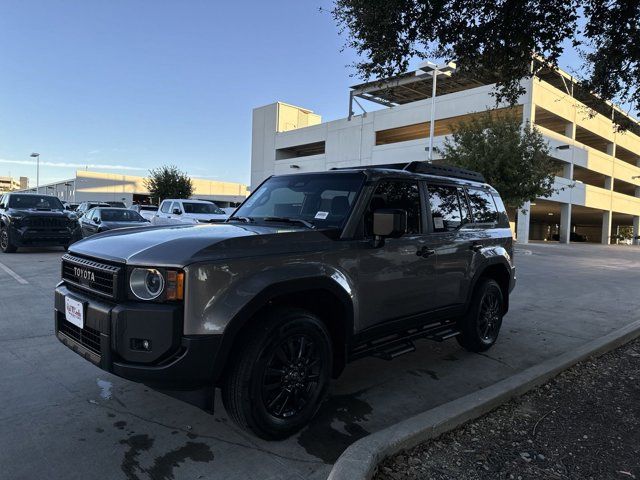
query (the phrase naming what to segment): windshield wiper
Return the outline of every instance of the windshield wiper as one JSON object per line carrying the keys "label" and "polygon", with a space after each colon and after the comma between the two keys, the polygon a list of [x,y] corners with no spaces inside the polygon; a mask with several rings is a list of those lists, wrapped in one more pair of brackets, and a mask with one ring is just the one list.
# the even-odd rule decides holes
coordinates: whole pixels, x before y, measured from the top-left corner
{"label": "windshield wiper", "polygon": [[265,217],[260,219],[266,222],[273,222],[292,223],[296,223],[301,224],[310,229],[315,229],[316,226],[309,222],[305,220],[297,218],[277,217]]}
{"label": "windshield wiper", "polygon": [[237,220],[241,221],[245,223],[251,223],[255,222],[255,219],[253,217],[239,216],[231,216],[233,217],[229,217],[227,221],[233,220]]}

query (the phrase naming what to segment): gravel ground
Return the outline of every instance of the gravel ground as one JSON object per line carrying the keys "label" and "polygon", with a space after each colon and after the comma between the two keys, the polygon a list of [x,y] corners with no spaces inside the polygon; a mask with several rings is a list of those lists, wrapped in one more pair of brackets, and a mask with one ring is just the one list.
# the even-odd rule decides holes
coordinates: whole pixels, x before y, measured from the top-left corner
{"label": "gravel ground", "polygon": [[636,340],[616,350],[577,365],[543,386],[456,430],[443,435],[434,440],[386,460],[379,468],[374,480],[429,479],[439,480],[450,479],[594,479],[640,479],[640,340]]}

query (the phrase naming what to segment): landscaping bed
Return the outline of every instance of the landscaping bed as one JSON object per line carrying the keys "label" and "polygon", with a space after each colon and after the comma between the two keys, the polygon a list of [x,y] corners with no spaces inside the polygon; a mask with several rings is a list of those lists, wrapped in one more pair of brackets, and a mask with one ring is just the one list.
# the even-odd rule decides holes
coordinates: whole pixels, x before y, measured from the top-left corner
{"label": "landscaping bed", "polygon": [[568,370],[546,384],[451,432],[388,459],[379,466],[375,480],[431,479],[435,480],[464,479],[581,479],[640,479],[640,340],[636,340],[602,356],[585,361]]}

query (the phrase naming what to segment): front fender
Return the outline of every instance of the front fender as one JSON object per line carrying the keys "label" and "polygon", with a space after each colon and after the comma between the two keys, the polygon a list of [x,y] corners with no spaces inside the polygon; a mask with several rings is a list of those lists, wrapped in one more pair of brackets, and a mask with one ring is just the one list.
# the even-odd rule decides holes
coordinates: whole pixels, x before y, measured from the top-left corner
{"label": "front fender", "polygon": [[356,315],[357,305],[355,300],[353,283],[347,274],[334,267],[322,263],[294,261],[279,264],[257,258],[253,258],[226,264],[217,263],[189,265],[186,269],[184,335],[192,335],[223,334],[230,322],[242,313],[246,315],[252,304],[256,310],[260,308],[273,296],[316,288],[328,289],[344,301],[350,303],[351,316]]}

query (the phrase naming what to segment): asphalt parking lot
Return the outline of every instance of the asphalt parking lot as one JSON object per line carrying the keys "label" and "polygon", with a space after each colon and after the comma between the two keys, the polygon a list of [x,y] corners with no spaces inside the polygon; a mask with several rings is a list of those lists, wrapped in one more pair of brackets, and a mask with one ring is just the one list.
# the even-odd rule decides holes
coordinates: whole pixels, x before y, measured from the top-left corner
{"label": "asphalt parking lot", "polygon": [[83,479],[87,478],[132,479],[214,478],[227,479],[325,479],[333,462],[351,442],[407,417],[489,385],[552,356],[558,355],[640,318],[639,272],[640,250],[636,247],[537,244],[521,247],[516,258],[518,281],[498,344],[486,354],[474,354],[463,351],[454,340],[442,344],[420,340],[417,351],[390,362],[371,358],[350,364],[341,378],[332,385],[331,395],[312,424],[295,437],[282,442],[263,442],[239,430],[228,420],[218,398],[215,416],[143,387],[104,373],[58,343],[53,334],[52,291],[58,280],[61,249],[45,249],[0,256],[0,479]]}

